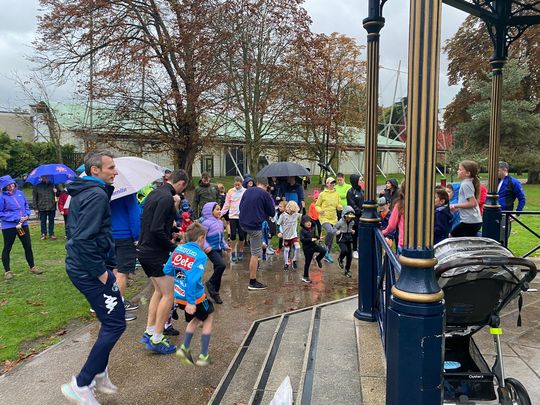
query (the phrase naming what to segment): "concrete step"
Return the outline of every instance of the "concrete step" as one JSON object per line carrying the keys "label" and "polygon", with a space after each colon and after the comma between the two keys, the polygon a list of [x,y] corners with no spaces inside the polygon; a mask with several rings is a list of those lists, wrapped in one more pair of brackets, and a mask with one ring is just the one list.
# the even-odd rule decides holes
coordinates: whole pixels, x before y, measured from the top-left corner
{"label": "concrete step", "polygon": [[[222,404],[247,403],[251,405],[269,404],[282,381],[289,375],[296,404],[361,404],[362,400],[356,330],[358,326],[355,322],[353,315],[357,305],[357,297],[350,297],[345,299],[283,314],[280,316],[255,322],[230,366],[208,404]],[[375,345],[381,346],[380,338],[376,338]]]}

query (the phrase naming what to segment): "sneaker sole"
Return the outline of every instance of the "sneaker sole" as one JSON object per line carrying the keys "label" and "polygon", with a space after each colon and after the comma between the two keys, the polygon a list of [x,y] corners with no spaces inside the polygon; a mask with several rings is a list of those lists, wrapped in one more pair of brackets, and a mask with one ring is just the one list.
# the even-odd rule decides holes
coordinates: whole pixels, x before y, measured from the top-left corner
{"label": "sneaker sole", "polygon": [[174,354],[176,351],[177,350],[175,346],[170,346],[170,351],[163,351],[157,350],[149,343],[148,342],[145,346],[146,349],[148,350],[156,353],[162,355]]}
{"label": "sneaker sole", "polygon": [[61,391],[65,398],[66,398],[70,401],[80,405],[84,405],[84,401],[77,396],[76,395],[72,389],[71,390],[70,384],[63,384],[61,387]]}
{"label": "sneaker sole", "polygon": [[96,390],[104,394],[111,395],[117,394],[118,393],[118,389],[114,389],[103,386],[98,386],[96,383]]}
{"label": "sneaker sole", "polygon": [[185,356],[183,352],[179,349],[178,351],[177,349],[176,356],[178,357],[181,362],[187,365],[193,366],[194,364],[189,358]]}
{"label": "sneaker sole", "polygon": [[264,290],[268,288],[266,287],[256,287],[248,286],[248,290],[254,291],[257,290]]}
{"label": "sneaker sole", "polygon": [[126,312],[133,311],[137,310],[139,307],[140,306],[135,306],[126,308],[125,309]]}

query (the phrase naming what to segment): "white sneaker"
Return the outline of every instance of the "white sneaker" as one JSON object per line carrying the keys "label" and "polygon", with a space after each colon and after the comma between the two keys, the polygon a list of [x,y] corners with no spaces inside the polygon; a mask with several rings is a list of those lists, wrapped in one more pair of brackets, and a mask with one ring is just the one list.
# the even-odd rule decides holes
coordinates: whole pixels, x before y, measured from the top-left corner
{"label": "white sneaker", "polygon": [[95,388],[99,391],[106,394],[116,394],[119,388],[113,384],[110,379],[108,375],[108,368],[104,372],[96,375],[94,380],[95,382]]}
{"label": "white sneaker", "polygon": [[354,251],[353,253],[353,257],[354,259],[358,259],[359,258],[358,251]]}
{"label": "white sneaker", "polygon": [[71,382],[67,384],[62,384],[61,390],[64,396],[69,400],[79,405],[100,405],[94,395],[94,388],[91,384],[91,386],[78,387],[75,376],[73,376]]}

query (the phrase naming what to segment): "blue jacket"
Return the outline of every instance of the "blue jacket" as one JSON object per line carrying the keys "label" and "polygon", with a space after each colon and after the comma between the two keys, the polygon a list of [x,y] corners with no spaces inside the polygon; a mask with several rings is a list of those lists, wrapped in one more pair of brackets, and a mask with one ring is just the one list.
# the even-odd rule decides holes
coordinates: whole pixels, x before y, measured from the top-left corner
{"label": "blue jacket", "polygon": [[219,219],[213,216],[212,212],[214,208],[218,203],[214,202],[209,202],[204,205],[201,213],[203,218],[202,225],[206,228],[207,232],[206,237],[206,241],[210,247],[211,246],[213,250],[220,251],[228,249],[228,245],[224,238],[224,227],[223,222]]}
{"label": "blue jacket", "polygon": [[284,182],[279,185],[279,196],[286,199],[286,201],[295,201],[301,208],[301,202],[304,201],[304,193],[302,185],[297,183],[291,186],[289,183]]}
{"label": "blue jacket", "polygon": [[112,231],[113,239],[126,239],[131,238],[135,241],[138,241],[140,232],[140,212],[138,202],[135,194],[132,194],[113,200],[110,204],[112,220]]}
{"label": "blue jacket", "polygon": [[518,203],[516,211],[522,211],[526,203],[526,199],[523,188],[520,182],[516,179],[510,176],[506,176],[502,181],[502,185],[500,178],[499,181],[500,186],[499,189],[499,200],[498,200],[502,210],[512,211],[514,207],[514,203],[516,198],[518,199]]}
{"label": "blue jacket", "polygon": [[110,198],[115,188],[94,177],[88,176],[83,178],[78,178],[69,185],[68,192],[71,196],[70,209],[67,223],[71,236],[66,245],[66,271],[70,277],[88,276],[96,278],[105,272],[107,267],[115,266],[115,253],[111,225]]}
{"label": "blue jacket", "polygon": [[188,242],[188,243],[180,245],[174,250],[164,267],[164,274],[175,278],[174,283],[174,296],[176,302],[183,305],[190,304],[195,305],[203,301],[206,297],[202,280],[203,273],[207,262],[207,257],[198,244],[194,242]]}
{"label": "blue jacket", "polygon": [[239,222],[241,227],[246,231],[260,231],[262,226],[262,222],[275,215],[275,207],[271,195],[265,190],[257,186],[246,189],[241,199],[239,207],[240,211]]}
{"label": "blue jacket", "polygon": [[[0,197],[0,213],[1,229],[15,228],[20,221],[21,217],[30,215],[30,209],[24,193],[17,188],[15,188],[12,194],[6,191],[1,192]],[[16,184],[14,180],[8,175],[0,177],[0,190],[9,185],[10,184]],[[22,226],[28,225],[29,224],[25,221]]]}
{"label": "blue jacket", "polygon": [[452,223],[454,216],[450,210],[448,205],[444,205],[435,209],[434,220],[435,221],[434,228],[434,245],[447,238],[452,228]]}

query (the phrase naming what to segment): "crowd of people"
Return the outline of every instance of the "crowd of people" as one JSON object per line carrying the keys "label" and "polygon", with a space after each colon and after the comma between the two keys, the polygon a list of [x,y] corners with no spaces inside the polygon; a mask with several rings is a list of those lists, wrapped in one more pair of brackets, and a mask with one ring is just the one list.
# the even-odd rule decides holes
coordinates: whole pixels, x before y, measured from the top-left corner
{"label": "crowd of people", "polygon": [[[310,285],[310,268],[314,258],[316,267],[323,268],[323,262],[334,263],[333,246],[338,245],[337,262],[345,277],[352,277],[353,258],[358,258],[358,229],[365,199],[363,181],[359,175],[351,175],[348,182],[342,173],[326,179],[323,190],[308,190],[306,180],[295,177],[269,178],[236,177],[232,188],[226,191],[222,185],[213,184],[209,173],[203,173],[190,203],[183,192],[191,181],[184,170],[166,172],[160,187],[147,187],[139,192],[110,201],[116,172],[113,155],[107,152],[92,152],[85,157],[84,166],[88,176],[74,180],[66,188],[56,187],[45,177],[33,190],[34,205],[41,223],[41,239],[55,239],[54,218],[57,202],[66,224],[66,271],[74,286],[85,296],[101,323],[99,335],[79,374],[61,388],[65,396],[80,403],[95,403],[94,389],[113,394],[117,389],[108,378],[108,355],[126,328],[126,322],[137,318],[133,313],[139,306],[123,299],[129,274],[134,272],[138,262],[153,285],[145,329],[140,340],[146,349],[161,354],[175,353],[184,364],[205,366],[211,363],[209,353],[214,307],[224,303],[220,293],[223,275],[230,260],[233,264],[244,261],[245,249],[249,244],[249,291],[263,290],[268,287],[257,279],[258,270],[269,255],[283,255],[283,271],[295,271],[303,257],[304,265],[301,282]],[[482,226],[482,186],[478,178],[479,165],[471,160],[459,163],[458,173],[461,183],[457,185],[438,186],[435,191],[434,244],[452,236],[477,236]],[[28,221],[30,210],[26,197],[9,175],[0,178],[0,217],[4,242],[2,257],[6,280],[14,277],[10,265],[10,252],[16,238],[20,238],[31,273],[42,273],[34,264]],[[404,210],[407,196],[405,184],[389,178],[377,201],[382,231],[400,255],[403,248]],[[522,210],[526,202],[521,184],[508,174],[508,164],[502,161],[499,165],[499,193],[502,209],[513,209],[515,198],[519,201],[517,209]],[[179,310],[183,312],[187,324],[182,345],[178,349],[167,337],[181,333],[172,326],[172,318],[177,319]],[[191,340],[202,323],[200,353],[194,358],[191,352]],[[212,264],[212,273],[203,284],[203,275],[208,262]],[[306,205],[306,193],[310,193],[311,203]]]}

